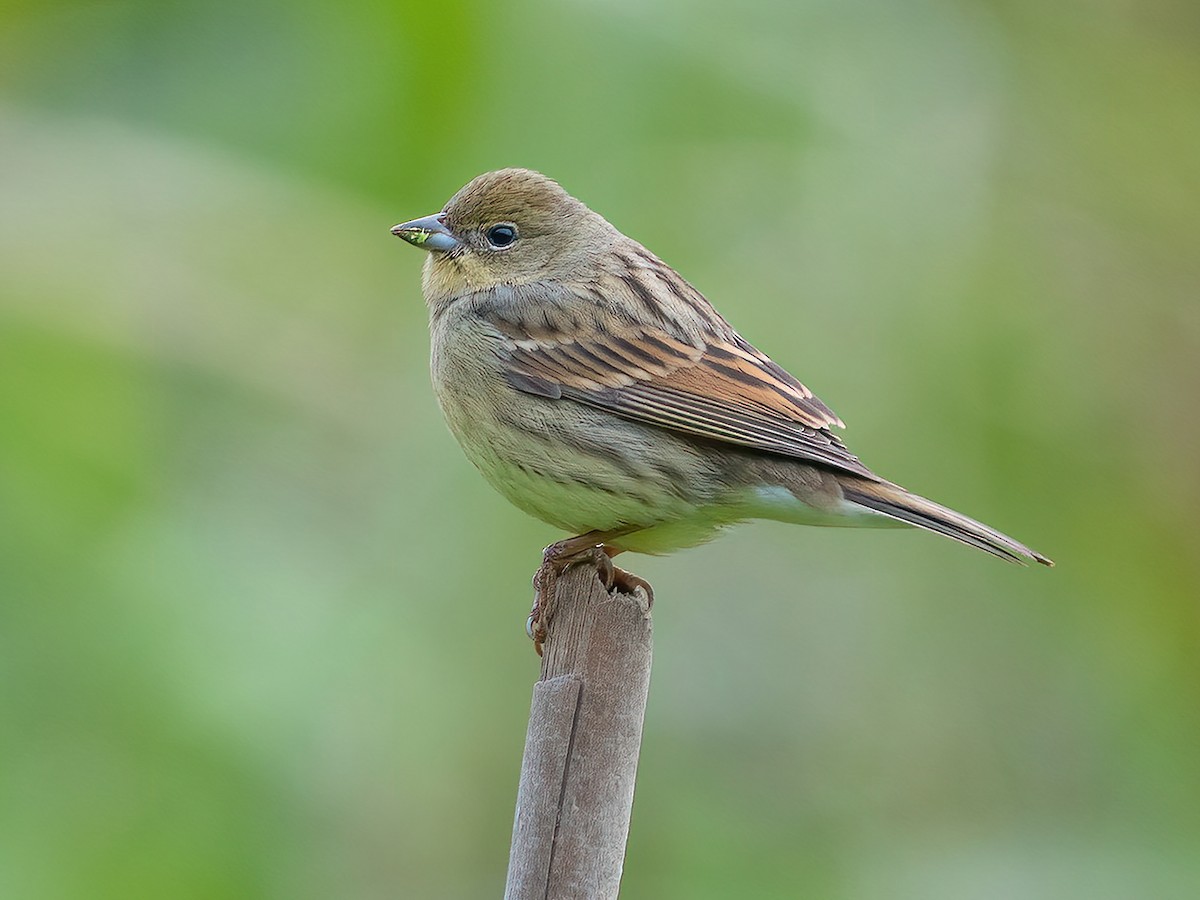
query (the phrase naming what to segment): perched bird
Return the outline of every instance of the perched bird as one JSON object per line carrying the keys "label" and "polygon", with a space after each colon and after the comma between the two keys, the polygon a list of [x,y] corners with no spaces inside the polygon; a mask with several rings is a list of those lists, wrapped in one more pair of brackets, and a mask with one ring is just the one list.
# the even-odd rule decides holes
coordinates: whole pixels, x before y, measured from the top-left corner
{"label": "perched bird", "polygon": [[[455,194],[440,213],[394,226],[392,233],[427,251],[422,286],[430,314],[433,385],[446,421],[471,462],[513,505],[576,536],[547,548],[547,559],[559,566],[600,548],[607,557],[626,550],[657,554],[702,543],[730,524],[756,517],[797,523],[866,526],[905,523],[942,534],[1006,560],[1053,563],[1031,548],[979,522],[907,491],[871,472],[831,430],[843,422],[804,385],[737,333],[703,296],[667,264],[540,173],[516,168],[481,174]],[[640,580],[615,570],[628,583]]]}

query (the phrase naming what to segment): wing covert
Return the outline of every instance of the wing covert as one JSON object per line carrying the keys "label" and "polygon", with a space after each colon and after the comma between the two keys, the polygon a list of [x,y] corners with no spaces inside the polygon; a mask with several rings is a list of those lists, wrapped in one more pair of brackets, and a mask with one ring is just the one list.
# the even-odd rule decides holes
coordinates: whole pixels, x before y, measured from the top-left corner
{"label": "wing covert", "polygon": [[698,437],[818,463],[869,478],[877,478],[828,429],[843,422],[803,384],[739,336],[715,337],[698,346],[649,325],[630,325],[617,332],[597,332],[587,338],[564,334],[530,336],[511,321],[492,319],[505,336],[509,383],[518,390],[552,399],[565,399],[610,412],[623,418]]}

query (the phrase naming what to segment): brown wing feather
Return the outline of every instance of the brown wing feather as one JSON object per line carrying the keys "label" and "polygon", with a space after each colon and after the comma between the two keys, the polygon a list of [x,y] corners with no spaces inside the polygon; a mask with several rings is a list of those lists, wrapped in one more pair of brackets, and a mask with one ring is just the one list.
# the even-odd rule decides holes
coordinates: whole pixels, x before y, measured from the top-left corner
{"label": "brown wing feather", "polygon": [[839,418],[796,379],[740,337],[712,338],[701,346],[682,341],[659,328],[643,325],[625,327],[620,334],[594,332],[586,339],[563,335],[531,337],[511,321],[495,322],[505,335],[511,384],[520,390],[553,399],[562,398],[605,410],[628,419],[713,440],[811,461],[874,479],[874,475],[827,428],[843,425]]}

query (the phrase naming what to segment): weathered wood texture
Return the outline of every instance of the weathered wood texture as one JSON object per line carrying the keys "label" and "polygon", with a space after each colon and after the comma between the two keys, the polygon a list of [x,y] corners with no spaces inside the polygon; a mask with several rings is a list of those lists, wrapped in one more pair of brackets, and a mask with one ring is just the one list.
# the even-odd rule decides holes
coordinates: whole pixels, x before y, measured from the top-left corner
{"label": "weathered wood texture", "polygon": [[505,900],[604,900],[618,895],[631,811],[652,658],[652,625],[646,594],[639,588],[634,595],[606,591],[590,565],[577,565],[560,576],[545,643],[540,680],[535,684],[517,799]]}

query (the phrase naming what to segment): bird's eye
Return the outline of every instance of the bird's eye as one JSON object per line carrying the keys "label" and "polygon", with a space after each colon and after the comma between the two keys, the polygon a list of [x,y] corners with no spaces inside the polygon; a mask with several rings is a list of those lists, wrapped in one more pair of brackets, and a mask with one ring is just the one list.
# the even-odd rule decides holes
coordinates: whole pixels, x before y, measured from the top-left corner
{"label": "bird's eye", "polygon": [[488,229],[486,236],[488,241],[494,248],[503,249],[513,244],[517,238],[517,232],[514,226],[510,224],[497,224]]}

